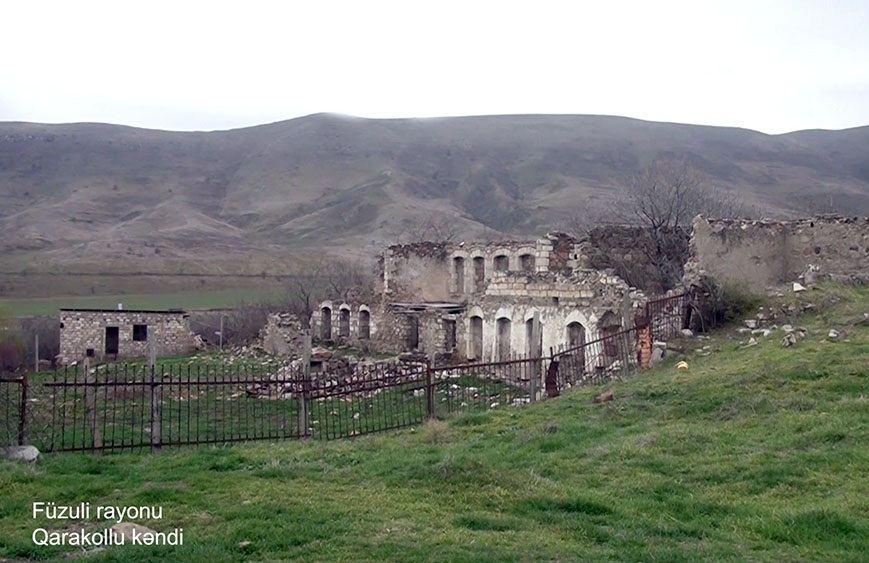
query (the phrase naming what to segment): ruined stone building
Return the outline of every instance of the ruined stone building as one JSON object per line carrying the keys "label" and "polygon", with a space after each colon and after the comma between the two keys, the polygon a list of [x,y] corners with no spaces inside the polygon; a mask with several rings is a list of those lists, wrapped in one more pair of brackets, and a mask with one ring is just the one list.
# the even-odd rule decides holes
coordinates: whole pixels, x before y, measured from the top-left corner
{"label": "ruined stone building", "polygon": [[[589,342],[630,326],[646,300],[670,292],[693,291],[703,277],[719,284],[739,283],[760,294],[769,286],[795,281],[809,268],[822,277],[866,281],[869,275],[869,218],[821,217],[788,221],[748,220],[713,220],[697,216],[691,229],[675,229],[652,237],[648,230],[634,226],[609,225],[596,227],[580,239],[556,232],[536,240],[450,243],[429,242],[389,246],[380,258],[381,298],[371,303],[322,302],[310,320],[314,341],[346,343],[382,352],[419,351],[441,362],[470,360],[496,361]],[[275,316],[273,333],[292,346],[299,322]],[[665,284],[667,276],[681,281],[676,287]],[[618,274],[635,278],[635,288]]]}
{"label": "ruined stone building", "polygon": [[554,348],[580,344],[619,330],[630,322],[637,308],[645,301],[644,294],[607,270],[590,269],[586,265],[588,259],[577,239],[556,232],[538,240],[460,243],[421,243],[388,247],[381,258],[382,295],[379,303],[359,304],[323,302],[311,320],[313,335],[323,341],[344,341],[387,352],[418,351],[441,361],[477,360],[497,361],[530,354],[535,356]]}
{"label": "ruined stone building", "polygon": [[66,364],[88,357],[106,360],[147,356],[149,343],[153,342],[158,356],[189,354],[193,347],[193,337],[188,325],[188,316],[185,311],[177,310],[161,311],[145,310],[81,309],[60,309],[60,364]]}

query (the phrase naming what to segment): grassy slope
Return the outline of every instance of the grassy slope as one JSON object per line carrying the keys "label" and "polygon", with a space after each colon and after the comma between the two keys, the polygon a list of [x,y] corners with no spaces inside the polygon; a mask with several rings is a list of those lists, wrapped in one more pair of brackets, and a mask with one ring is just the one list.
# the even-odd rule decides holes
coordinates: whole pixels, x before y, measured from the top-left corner
{"label": "grassy slope", "polygon": [[0,465],[0,554],[9,557],[47,556],[64,552],[30,545],[29,503],[34,500],[128,504],[163,504],[165,520],[149,523],[156,529],[186,528],[183,548],[114,548],[96,557],[144,559],[155,555],[218,560],[230,558],[457,559],[639,559],[694,560],[698,558],[861,560],[869,548],[869,469],[867,389],[868,327],[847,328],[846,342],[826,340],[827,328],[869,310],[869,291],[837,290],[851,301],[803,320],[811,334],[794,348],[781,348],[777,336],[745,349],[732,333],[720,333],[707,343],[715,353],[689,358],[690,370],[675,372],[671,362],[630,381],[614,383],[616,401],[602,405],[590,404],[598,388],[585,388],[541,404],[470,415],[410,431],[329,443],[252,444],[223,448],[179,449],[156,455],[49,455],[38,466]]}

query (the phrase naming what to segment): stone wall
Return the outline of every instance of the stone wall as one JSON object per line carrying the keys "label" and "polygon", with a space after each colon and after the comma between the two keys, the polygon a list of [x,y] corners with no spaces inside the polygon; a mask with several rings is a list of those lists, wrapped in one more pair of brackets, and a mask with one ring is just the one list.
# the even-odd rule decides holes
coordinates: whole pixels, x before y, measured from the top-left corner
{"label": "stone wall", "polygon": [[383,272],[384,296],[391,301],[409,300],[419,302],[454,301],[467,299],[471,295],[484,293],[487,282],[499,271],[518,272],[524,271],[544,272],[575,267],[574,253],[574,239],[562,233],[553,233],[537,240],[525,241],[470,242],[456,243],[424,243],[390,246],[381,258]]}
{"label": "stone wall", "polygon": [[373,339],[377,338],[380,323],[378,311],[367,304],[352,304],[344,302],[327,300],[320,303],[310,319],[311,332],[313,341],[322,343],[331,342],[360,346],[368,346]]}
{"label": "stone wall", "polygon": [[[576,270],[568,272],[542,272],[531,274],[510,273],[497,275],[491,280],[484,296],[470,303],[462,319],[463,328],[458,350],[464,357],[492,361],[503,359],[499,322],[509,325],[509,354],[513,356],[526,356],[535,345],[528,340],[530,320],[537,314],[541,327],[542,341],[540,345],[544,353],[570,344],[570,331],[581,327],[582,338],[587,342],[600,338],[604,326],[632,327],[634,315],[646,299],[643,293],[630,287],[618,277],[606,272],[587,270]],[[479,343],[475,343],[474,322],[482,325],[482,350],[477,350]]]}
{"label": "stone wall", "polygon": [[869,281],[869,218],[849,218],[838,216],[826,216],[787,221],[737,220],[715,220],[698,216],[694,221],[690,245],[690,256],[685,268],[685,284],[695,284],[705,275],[719,283],[744,285],[751,289],[761,291],[767,287],[795,281],[812,266],[820,276],[843,280]]}
{"label": "stone wall", "polygon": [[[94,358],[103,359],[145,357],[148,352],[149,341],[153,341],[156,347],[156,353],[161,356],[188,354],[193,349],[193,337],[189,328],[186,312],[174,312],[119,310],[60,310],[60,363],[65,364],[82,359],[90,349]],[[106,339],[107,327],[118,327],[118,356],[106,356]],[[134,340],[134,325],[145,325],[147,334],[144,340]]]}
{"label": "stone wall", "polygon": [[279,356],[295,356],[303,353],[304,343],[304,334],[301,320],[293,313],[280,312],[269,315],[265,327],[261,330],[260,337],[263,349],[268,353]]}

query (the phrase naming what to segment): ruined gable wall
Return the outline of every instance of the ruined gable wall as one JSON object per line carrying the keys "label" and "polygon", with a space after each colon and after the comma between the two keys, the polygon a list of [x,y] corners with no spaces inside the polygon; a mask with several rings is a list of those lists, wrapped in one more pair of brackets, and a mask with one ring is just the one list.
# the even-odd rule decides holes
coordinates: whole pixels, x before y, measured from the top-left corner
{"label": "ruined gable wall", "polygon": [[530,257],[533,263],[532,272],[544,272],[574,267],[574,239],[562,233],[554,233],[533,241],[508,241],[453,243],[419,243],[389,247],[381,259],[385,297],[391,301],[460,301],[470,295],[483,293],[487,283],[496,272],[496,266],[499,259],[506,260],[507,271],[518,272],[524,270],[523,257]]}
{"label": "ruined gable wall", "polygon": [[407,245],[397,245],[389,247],[383,255],[382,265],[383,269],[382,274],[384,295],[392,300],[441,301],[449,299],[450,287],[450,274],[446,246],[442,243],[418,243]]}
{"label": "ruined gable wall", "polygon": [[192,350],[193,340],[186,315],[177,313],[144,312],[120,311],[60,311],[60,361],[65,364],[82,359],[86,354],[86,349],[93,348],[96,358],[104,357],[106,327],[119,327],[118,358],[145,357],[148,352],[148,341],[133,341],[133,324],[143,324],[148,326],[147,333],[148,340],[154,340],[157,354],[162,356],[187,354]]}
{"label": "ruined gable wall", "polygon": [[869,281],[869,218],[849,218],[838,216],[827,216],[787,221],[733,220],[708,219],[698,216],[694,221],[689,260],[686,266],[686,284],[696,283],[704,274],[721,283],[743,284],[758,289],[796,280],[810,265],[817,266],[821,276]]}

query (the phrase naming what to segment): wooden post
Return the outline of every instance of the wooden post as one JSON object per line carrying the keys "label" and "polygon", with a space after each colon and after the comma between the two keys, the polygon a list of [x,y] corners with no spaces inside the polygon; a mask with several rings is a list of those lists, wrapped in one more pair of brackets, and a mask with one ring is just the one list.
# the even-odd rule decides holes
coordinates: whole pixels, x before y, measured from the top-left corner
{"label": "wooden post", "polygon": [[25,445],[27,442],[26,430],[27,416],[28,379],[27,373],[24,373],[20,382],[21,390],[19,416],[18,439],[18,445]]}
{"label": "wooden post", "polygon": [[148,362],[150,397],[150,411],[151,425],[150,442],[152,451],[160,451],[162,444],[162,433],[161,429],[162,407],[161,401],[162,395],[162,387],[158,383],[156,379],[156,350],[153,338],[148,338]]}
{"label": "wooden post", "polygon": [[102,445],[100,428],[98,422],[98,418],[96,404],[97,389],[95,385],[99,379],[97,373],[91,374],[90,358],[84,357],[85,397],[86,416],[91,428],[92,440],[93,449],[99,450]]}
{"label": "wooden post", "polygon": [[219,348],[222,352],[223,346],[224,323],[224,316],[222,312],[220,315],[219,343]]}
{"label": "wooden post", "polygon": [[547,370],[545,382],[545,390],[547,398],[556,397],[560,395],[558,384],[558,373],[560,365],[560,361],[559,357],[555,356],[552,350],[550,348],[550,357],[551,355],[550,363]]}
{"label": "wooden post", "polygon": [[312,350],[312,341],[310,331],[307,331],[303,337],[302,364],[301,377],[302,375],[302,392],[299,401],[299,436],[307,438],[310,434],[310,416],[309,412],[310,394],[310,384],[311,378],[310,365]]}
{"label": "wooden post", "polygon": [[39,335],[37,331],[34,336],[34,373],[39,372]]}
{"label": "wooden post", "polygon": [[531,344],[532,357],[539,358],[531,365],[533,366],[530,381],[530,402],[536,402],[538,393],[540,373],[542,369],[542,349],[538,350],[539,344],[541,337],[541,327],[539,317],[539,312],[535,311],[532,319]]}

